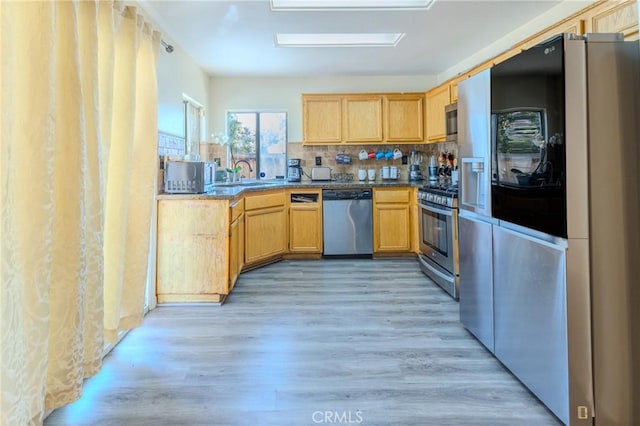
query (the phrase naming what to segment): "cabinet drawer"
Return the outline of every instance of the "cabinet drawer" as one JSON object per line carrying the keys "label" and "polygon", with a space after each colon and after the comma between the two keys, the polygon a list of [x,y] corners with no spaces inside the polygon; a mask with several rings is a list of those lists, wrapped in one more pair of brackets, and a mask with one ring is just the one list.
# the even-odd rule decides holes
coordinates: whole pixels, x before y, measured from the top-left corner
{"label": "cabinet drawer", "polygon": [[409,203],[411,190],[409,187],[405,189],[374,189],[374,203]]}
{"label": "cabinet drawer", "polygon": [[284,206],[285,202],[285,196],[284,191],[280,191],[276,192],[271,192],[262,194],[250,195],[246,196],[245,199],[244,209],[249,210],[272,207],[277,206]]}
{"label": "cabinet drawer", "polygon": [[244,199],[241,199],[234,202],[230,205],[230,207],[231,215],[230,213],[231,222],[235,221],[244,211]]}

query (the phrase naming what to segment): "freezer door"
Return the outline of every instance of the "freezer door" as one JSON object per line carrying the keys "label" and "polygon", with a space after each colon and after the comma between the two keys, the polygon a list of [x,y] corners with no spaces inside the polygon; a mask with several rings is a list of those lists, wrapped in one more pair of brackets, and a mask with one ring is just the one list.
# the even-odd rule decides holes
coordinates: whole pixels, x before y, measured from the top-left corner
{"label": "freezer door", "polygon": [[493,226],[494,260],[495,356],[510,370],[557,416],[565,423],[569,425],[569,394],[566,292],[566,245],[553,244],[500,226]]}
{"label": "freezer door", "polygon": [[493,293],[492,252],[492,223],[482,219],[466,215],[462,213],[459,217],[459,249],[460,271],[459,293],[460,313],[460,319],[464,326],[489,350],[494,354]]}

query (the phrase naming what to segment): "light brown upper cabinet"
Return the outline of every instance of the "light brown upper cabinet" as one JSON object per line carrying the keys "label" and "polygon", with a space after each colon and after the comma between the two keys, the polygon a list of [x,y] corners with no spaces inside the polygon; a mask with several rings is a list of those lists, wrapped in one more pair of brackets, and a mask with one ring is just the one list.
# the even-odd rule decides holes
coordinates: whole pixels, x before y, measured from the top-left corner
{"label": "light brown upper cabinet", "polygon": [[409,142],[424,142],[424,94],[389,94],[385,96],[385,140],[388,142],[398,143]]}
{"label": "light brown upper cabinet", "polygon": [[591,10],[585,18],[586,28],[586,32],[611,33],[623,33],[625,40],[636,40],[639,38],[638,27],[638,3],[634,0],[629,1],[613,2],[606,2]]}
{"label": "light brown upper cabinet", "polygon": [[383,141],[383,130],[382,121],[383,99],[381,95],[351,95],[343,97],[343,138],[344,142],[353,143],[379,143]]}
{"label": "light brown upper cabinet", "polygon": [[303,144],[321,144],[325,145],[346,143],[353,144],[411,143],[424,142],[424,93],[370,93],[366,94],[303,94]]}
{"label": "light brown upper cabinet", "polygon": [[450,84],[450,94],[451,102],[457,102],[458,98],[458,89],[457,82]]}
{"label": "light brown upper cabinet", "polygon": [[333,144],[342,142],[342,96],[338,95],[303,95],[303,139],[305,143],[316,144]]}
{"label": "light brown upper cabinet", "polygon": [[505,60],[556,35],[563,33],[572,33],[581,35],[588,33],[622,33],[627,41],[639,40],[640,36],[638,22],[638,0],[624,0],[618,1],[600,0],[593,3],[582,10],[550,26],[515,45],[510,49],[489,60],[479,64],[437,87],[430,90],[427,94],[427,141],[432,142],[443,140],[444,118],[440,118],[440,106],[446,97],[445,93],[449,88],[451,102],[457,101],[457,83],[481,71]]}
{"label": "light brown upper cabinet", "polygon": [[445,120],[445,106],[451,102],[450,92],[450,88],[449,84],[445,84],[429,91],[426,95],[426,126],[427,142],[435,142],[444,141],[446,137]]}

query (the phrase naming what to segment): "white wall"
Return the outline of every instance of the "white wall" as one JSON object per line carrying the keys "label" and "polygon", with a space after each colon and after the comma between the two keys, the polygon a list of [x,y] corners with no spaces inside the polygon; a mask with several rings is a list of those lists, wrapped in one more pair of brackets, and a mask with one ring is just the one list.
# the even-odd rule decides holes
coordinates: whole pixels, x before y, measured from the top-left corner
{"label": "white wall", "polygon": [[[157,64],[158,104],[158,130],[177,136],[185,137],[184,108],[183,95],[187,95],[191,99],[203,106],[208,116],[209,110],[209,77],[181,47],[170,38],[165,29],[169,26],[156,12],[154,8],[145,0],[128,0],[133,4],[139,7],[138,11],[144,15],[146,20],[152,23],[155,29],[162,33],[162,39],[173,46],[173,52],[169,53],[161,46]],[[205,120],[201,138],[208,134],[208,120]]]}
{"label": "white wall", "polygon": [[[184,137],[184,116],[183,93],[203,106],[208,117],[209,115],[209,76],[177,45],[173,43],[174,49],[173,53],[168,53],[162,48],[158,59],[157,68],[158,92],[158,127],[160,131]],[[201,136],[205,137],[208,133],[206,123]],[[169,39],[164,38],[168,42],[172,44]]]}
{"label": "white wall", "polygon": [[211,133],[224,133],[226,114],[228,110],[276,110],[288,112],[288,141],[293,142],[302,142],[302,93],[332,93],[391,92],[424,92],[436,83],[436,76],[425,75],[423,76],[364,76],[289,78],[241,78],[211,77],[209,105],[211,105],[209,117],[210,132],[205,140],[211,140]]}
{"label": "white wall", "polygon": [[530,22],[489,45],[475,54],[463,60],[437,76],[437,80],[438,84],[469,70],[475,66],[488,60],[508,50],[516,44],[549,27],[569,16],[585,8],[597,0],[564,0],[563,2]]}

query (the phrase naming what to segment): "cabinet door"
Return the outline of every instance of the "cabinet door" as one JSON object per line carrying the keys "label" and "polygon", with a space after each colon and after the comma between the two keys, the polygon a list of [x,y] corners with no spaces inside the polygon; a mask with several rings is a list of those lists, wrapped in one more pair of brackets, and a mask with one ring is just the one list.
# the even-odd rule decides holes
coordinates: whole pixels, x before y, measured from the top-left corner
{"label": "cabinet door", "polygon": [[424,95],[420,94],[406,95],[398,94],[400,95],[385,95],[385,140],[388,142],[424,142]]}
{"label": "cabinet door", "polygon": [[239,267],[239,262],[238,258],[239,254],[239,239],[240,235],[239,230],[239,225],[240,223],[239,218],[232,222],[230,229],[229,257],[229,279],[228,290],[231,290],[234,286],[236,282],[239,272],[238,265]]}
{"label": "cabinet door", "polygon": [[249,211],[245,212],[245,260],[246,264],[258,262],[283,254],[285,250],[287,233],[286,225],[286,214],[284,206]]}
{"label": "cabinet door", "polygon": [[337,95],[303,95],[303,143],[310,143],[327,144],[336,143],[341,143],[342,139],[342,97]]}
{"label": "cabinet door", "polygon": [[238,232],[239,236],[238,249],[238,274],[241,273],[245,263],[245,214],[243,213],[239,218]]}
{"label": "cabinet door", "polygon": [[[535,35],[525,40],[517,45],[516,52],[519,53],[524,50],[526,50],[561,33],[568,33],[583,34],[585,28],[584,24],[586,23],[581,19],[573,19],[568,21],[558,23]],[[495,58],[490,62],[497,64],[507,58],[500,58],[500,61],[496,60],[499,58]]]}
{"label": "cabinet door", "polygon": [[636,1],[627,1],[625,2],[606,2],[600,7],[594,9],[595,14],[588,16],[587,25],[588,32],[607,33],[623,33],[625,40],[638,40],[638,5]]}
{"label": "cabinet door", "polygon": [[156,289],[159,302],[195,302],[220,301],[220,295],[227,293],[229,264],[227,254],[229,231],[229,201],[215,200],[161,200],[158,204],[157,259],[157,278]]}
{"label": "cabinet door", "polygon": [[379,95],[350,95],[344,97],[343,104],[343,123],[344,141],[360,143],[382,142],[383,137],[382,124],[382,97]]}
{"label": "cabinet door", "polygon": [[457,82],[454,82],[450,84],[450,99],[452,103],[455,102],[457,102],[458,98],[458,89]]}
{"label": "cabinet door", "polygon": [[446,137],[445,118],[445,106],[450,103],[450,86],[447,84],[432,90],[426,94],[426,106],[427,140],[431,142],[444,141]]}
{"label": "cabinet door", "polygon": [[376,204],[374,208],[374,216],[373,220],[374,228],[374,252],[407,252],[411,250],[410,227],[410,208],[408,204]]}
{"label": "cabinet door", "polygon": [[301,203],[290,206],[289,228],[289,251],[292,253],[322,253],[322,216],[319,204],[307,204]]}

